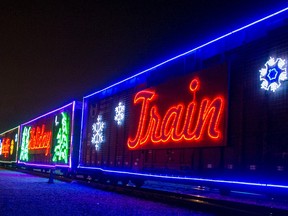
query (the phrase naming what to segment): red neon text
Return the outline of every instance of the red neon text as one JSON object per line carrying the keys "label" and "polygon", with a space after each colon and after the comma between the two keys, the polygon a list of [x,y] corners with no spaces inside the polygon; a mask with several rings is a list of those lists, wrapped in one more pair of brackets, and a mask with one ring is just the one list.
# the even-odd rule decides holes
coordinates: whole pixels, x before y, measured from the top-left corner
{"label": "red neon text", "polygon": [[2,154],[3,154],[5,158],[10,154],[10,139],[8,138],[4,138],[2,142]]}
{"label": "red neon text", "polygon": [[29,142],[28,147],[29,150],[44,149],[46,149],[45,154],[46,157],[49,154],[50,150],[51,137],[52,133],[51,131],[45,131],[45,126],[43,123],[42,127],[37,126],[35,129],[35,127],[31,128],[30,133],[30,138]]}
{"label": "red neon text", "polygon": [[192,101],[186,106],[182,103],[170,107],[165,113],[163,117],[160,116],[157,105],[151,106],[151,102],[156,99],[156,91],[144,90],[137,93],[134,98],[134,104],[141,104],[141,112],[136,134],[134,138],[129,137],[127,144],[130,149],[135,149],[150,142],[155,143],[160,143],[184,141],[200,141],[203,137],[208,135],[209,139],[214,140],[220,140],[222,136],[221,130],[220,132],[219,127],[224,110],[224,100],[223,96],[218,96],[214,98],[203,98],[199,104],[196,100],[196,93],[200,88],[200,81],[197,79],[193,79],[190,83],[189,89],[193,96]]}

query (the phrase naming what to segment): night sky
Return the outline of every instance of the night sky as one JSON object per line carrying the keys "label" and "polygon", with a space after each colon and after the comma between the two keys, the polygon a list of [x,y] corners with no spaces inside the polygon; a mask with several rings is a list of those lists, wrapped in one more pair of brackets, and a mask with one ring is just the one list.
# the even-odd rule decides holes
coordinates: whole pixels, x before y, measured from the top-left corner
{"label": "night sky", "polygon": [[167,1],[163,0],[145,1],[110,1],[106,0],[82,1],[58,1],[0,0],[0,91],[1,95],[0,106],[0,132],[7,130],[33,118],[66,104],[74,100],[82,100],[82,97],[122,79],[139,72],[161,62],[191,49],[200,44],[257,19],[288,6],[284,1],[223,1],[210,1],[206,0],[196,1]]}

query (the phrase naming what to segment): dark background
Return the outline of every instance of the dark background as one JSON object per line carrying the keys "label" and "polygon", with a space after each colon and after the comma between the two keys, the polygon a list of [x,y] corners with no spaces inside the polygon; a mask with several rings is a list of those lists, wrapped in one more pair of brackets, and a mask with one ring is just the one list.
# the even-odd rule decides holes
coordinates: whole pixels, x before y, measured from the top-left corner
{"label": "dark background", "polygon": [[48,1],[42,0],[26,1],[0,0],[0,7],[0,132],[7,130],[33,118],[66,104],[74,100],[82,100],[82,97],[122,79],[139,72],[161,62],[191,49],[198,45],[251,22],[271,13],[288,6],[284,1],[223,1],[219,0],[213,1],[204,0],[198,1],[177,0],[173,1],[158,0],[150,1],[110,1],[106,0],[82,1]]}

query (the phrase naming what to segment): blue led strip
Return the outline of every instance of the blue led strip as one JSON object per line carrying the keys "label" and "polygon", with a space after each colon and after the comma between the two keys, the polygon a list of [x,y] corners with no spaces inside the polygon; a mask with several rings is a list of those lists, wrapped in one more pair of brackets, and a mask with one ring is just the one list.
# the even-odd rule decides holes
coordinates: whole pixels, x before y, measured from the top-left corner
{"label": "blue led strip", "polygon": [[53,110],[52,111],[42,115],[31,120],[22,124],[22,125],[26,125],[39,119],[49,115],[58,111],[65,108],[70,106],[74,104],[76,102],[74,101],[70,103],[57,109]]}
{"label": "blue led strip", "polygon": [[157,68],[167,63],[184,56],[209,45],[222,39],[232,35],[233,34],[241,31],[259,23],[268,19],[284,12],[288,10],[288,7],[285,8],[263,18],[253,22],[249,24],[237,29],[215,39],[201,45],[184,53],[181,54],[162,62],[152,67],[138,73],[123,80],[113,84],[105,88],[95,92],[91,94],[84,97],[84,99],[92,96],[106,90],[110,88],[118,85],[133,78],[152,70]]}
{"label": "blue led strip", "polygon": [[[72,111],[71,116],[72,114],[72,120],[70,125],[71,129],[70,142],[70,148],[68,165],[63,165],[59,164],[52,165],[40,163],[36,164],[38,163],[23,162],[18,159],[20,158],[17,158],[17,162],[18,164],[22,164],[27,166],[40,167],[52,168],[59,167],[67,168],[71,168],[72,164],[72,149],[74,133],[74,115],[76,103],[77,102],[73,101],[72,102],[59,108],[53,110],[47,113],[37,117],[29,121],[22,124],[21,125],[20,130],[22,131],[18,132],[21,134],[24,126],[37,120],[50,115],[68,107],[72,106]],[[20,147],[21,146],[17,146],[17,148]],[[17,153],[18,153],[18,149],[17,149]]]}
{"label": "blue led strip", "polygon": [[252,182],[236,181],[225,180],[217,179],[199,178],[191,177],[169,176],[149,174],[139,173],[130,172],[122,171],[108,170],[100,168],[92,167],[88,167],[78,166],[78,168],[86,169],[90,169],[97,170],[108,173],[122,174],[138,176],[147,177],[152,177],[161,179],[182,180],[186,180],[202,182],[225,183],[224,184],[244,185],[253,186],[265,187],[272,188],[281,188],[288,189],[288,186],[284,185],[271,184],[259,183]]}
{"label": "blue led strip", "polygon": [[73,101],[72,104],[73,104],[72,111],[72,120],[70,126],[71,131],[70,134],[71,135],[70,138],[70,145],[69,160],[69,168],[73,167],[72,166],[72,159],[73,151],[74,135],[74,126],[75,128],[74,123],[75,113],[76,105],[76,101]]}
{"label": "blue led strip", "polygon": [[52,165],[46,164],[36,163],[22,162],[18,162],[18,164],[22,164],[26,166],[29,166],[43,168],[54,168],[58,167],[65,168],[71,168],[71,166],[69,165],[56,165],[58,164]]}

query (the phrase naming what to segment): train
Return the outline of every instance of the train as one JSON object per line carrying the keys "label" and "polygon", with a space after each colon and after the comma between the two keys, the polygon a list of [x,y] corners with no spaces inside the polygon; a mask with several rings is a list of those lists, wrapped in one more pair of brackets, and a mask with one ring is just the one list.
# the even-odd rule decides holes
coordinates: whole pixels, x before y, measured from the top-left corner
{"label": "train", "polygon": [[288,47],[288,8],[283,9],[212,40],[98,91],[83,97],[83,102],[73,102],[22,124],[0,134],[0,163],[17,167],[39,169],[53,169],[71,177],[84,176],[96,181],[126,185],[130,182],[140,188],[147,180],[168,181],[219,188],[223,191],[235,189],[246,191],[264,191],[288,194],[288,114],[288,82],[287,69]]}

